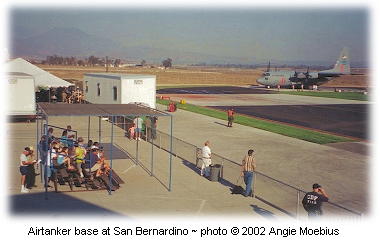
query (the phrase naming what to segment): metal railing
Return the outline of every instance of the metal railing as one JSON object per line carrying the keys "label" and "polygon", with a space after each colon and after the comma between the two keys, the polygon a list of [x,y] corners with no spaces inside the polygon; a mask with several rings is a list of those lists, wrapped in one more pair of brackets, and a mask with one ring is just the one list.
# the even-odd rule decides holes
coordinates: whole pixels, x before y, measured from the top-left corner
{"label": "metal railing", "polygon": [[[254,197],[267,204],[275,208],[294,219],[301,220],[307,220],[307,212],[304,210],[301,202],[306,192],[276,179],[256,171],[254,176],[253,185]],[[185,165],[192,168],[196,171],[200,170],[202,162],[201,159],[201,149],[196,146],[174,137],[172,139],[172,155],[186,161]],[[225,158],[213,152],[212,157],[212,164],[219,164],[221,167],[219,182],[224,185],[228,186],[232,188],[236,184],[241,172],[241,164]],[[363,214],[349,209],[332,202],[324,202],[323,207],[324,215],[322,220],[362,220]],[[153,141],[154,145],[163,150],[170,152],[170,135],[157,130],[155,132],[156,136]],[[124,118],[117,120],[122,122],[115,124],[127,131],[129,126],[125,124],[132,122]],[[146,136],[144,139],[147,140]]]}

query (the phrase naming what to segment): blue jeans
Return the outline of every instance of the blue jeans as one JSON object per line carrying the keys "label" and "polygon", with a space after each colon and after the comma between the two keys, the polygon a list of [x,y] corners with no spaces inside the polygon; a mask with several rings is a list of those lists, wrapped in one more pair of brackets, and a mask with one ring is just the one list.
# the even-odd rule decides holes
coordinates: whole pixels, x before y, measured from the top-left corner
{"label": "blue jeans", "polygon": [[246,185],[246,189],[243,195],[245,196],[249,196],[251,192],[252,188],[253,174],[255,173],[248,171],[244,171],[244,182]]}

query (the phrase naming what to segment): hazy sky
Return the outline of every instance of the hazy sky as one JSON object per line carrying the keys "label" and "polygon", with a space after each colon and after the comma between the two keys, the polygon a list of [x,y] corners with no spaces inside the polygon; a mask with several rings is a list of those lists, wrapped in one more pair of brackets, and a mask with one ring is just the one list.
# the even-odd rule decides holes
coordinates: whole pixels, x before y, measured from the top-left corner
{"label": "hazy sky", "polygon": [[370,52],[371,14],[369,5],[355,6],[339,6],[328,7],[324,4],[316,6],[299,4],[298,6],[281,4],[277,5],[259,6],[249,4],[242,6],[229,4],[218,6],[210,4],[206,6],[196,5],[192,6],[182,5],[176,6],[166,5],[164,0],[163,6],[155,5],[151,8],[143,6],[118,5],[114,4],[92,7],[81,5],[75,5],[68,7],[49,5],[39,5],[35,7],[19,5],[15,6],[10,5],[8,11],[8,26],[17,25],[26,27],[32,30],[37,34],[45,32],[56,27],[64,27],[77,28],[89,34],[111,39],[129,47],[139,45],[160,48],[229,56],[236,56],[265,62],[269,60],[277,59],[282,60],[335,61],[344,45],[349,47],[351,52],[351,61],[366,61]]}

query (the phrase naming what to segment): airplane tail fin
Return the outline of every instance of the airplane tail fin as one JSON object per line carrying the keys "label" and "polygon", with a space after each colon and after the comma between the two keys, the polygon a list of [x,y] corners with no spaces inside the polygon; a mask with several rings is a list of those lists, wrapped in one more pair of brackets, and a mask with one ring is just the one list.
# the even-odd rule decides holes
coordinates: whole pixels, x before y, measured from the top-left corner
{"label": "airplane tail fin", "polygon": [[332,71],[341,74],[349,74],[350,72],[350,62],[349,49],[346,47],[345,46],[340,54],[340,55]]}
{"label": "airplane tail fin", "polygon": [[346,47],[344,47],[338,58],[338,59],[333,69],[321,71],[319,72],[318,73],[319,76],[330,77],[336,77],[340,75],[349,74],[350,74],[350,62],[349,49]]}

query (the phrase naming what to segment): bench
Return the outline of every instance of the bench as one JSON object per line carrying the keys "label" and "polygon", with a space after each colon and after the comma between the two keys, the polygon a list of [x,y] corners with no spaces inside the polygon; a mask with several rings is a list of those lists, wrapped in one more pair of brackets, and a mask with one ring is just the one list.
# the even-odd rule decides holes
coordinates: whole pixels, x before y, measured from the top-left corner
{"label": "bench", "polygon": [[66,183],[66,181],[69,185],[71,191],[73,191],[73,181],[69,174],[68,173],[65,167],[59,166],[61,167],[55,167],[56,170],[54,174],[54,182],[55,192],[58,192],[58,183],[61,185],[65,185]]}

